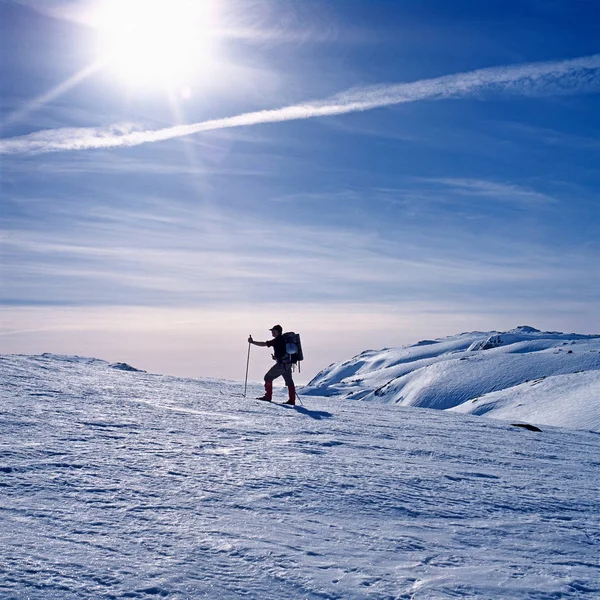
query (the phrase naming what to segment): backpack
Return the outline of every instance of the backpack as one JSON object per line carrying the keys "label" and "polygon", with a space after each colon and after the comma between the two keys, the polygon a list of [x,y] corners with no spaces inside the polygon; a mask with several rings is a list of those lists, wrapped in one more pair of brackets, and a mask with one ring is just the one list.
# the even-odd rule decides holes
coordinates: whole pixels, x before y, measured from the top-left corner
{"label": "backpack", "polygon": [[283,334],[283,338],[286,344],[286,352],[289,356],[292,363],[294,364],[298,363],[304,359],[301,343],[300,336],[298,333],[292,332],[287,332]]}

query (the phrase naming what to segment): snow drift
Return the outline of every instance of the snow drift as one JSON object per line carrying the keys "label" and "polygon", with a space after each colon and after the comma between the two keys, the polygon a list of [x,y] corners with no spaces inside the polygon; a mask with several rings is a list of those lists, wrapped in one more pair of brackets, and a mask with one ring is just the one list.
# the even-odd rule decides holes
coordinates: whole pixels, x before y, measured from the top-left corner
{"label": "snow drift", "polygon": [[[407,347],[364,352],[350,360],[330,366],[318,374],[305,389],[303,393],[399,404],[405,406],[457,411],[506,419],[525,418],[536,424],[546,424],[600,431],[600,336],[544,332],[528,326],[521,326],[507,332],[472,332],[435,340],[425,340]],[[547,378],[546,383],[540,387],[536,383]]]}

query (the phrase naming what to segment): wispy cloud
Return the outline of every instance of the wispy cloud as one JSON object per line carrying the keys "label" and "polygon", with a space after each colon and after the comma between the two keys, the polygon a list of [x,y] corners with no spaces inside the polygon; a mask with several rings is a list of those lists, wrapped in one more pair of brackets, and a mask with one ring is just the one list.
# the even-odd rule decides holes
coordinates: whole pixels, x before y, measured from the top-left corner
{"label": "wispy cloud", "polygon": [[263,167],[251,166],[236,168],[229,168],[201,165],[187,164],[174,161],[170,162],[154,160],[143,160],[135,158],[122,158],[111,160],[110,156],[104,156],[99,160],[87,159],[60,163],[52,162],[39,162],[34,165],[25,161],[11,164],[11,174],[17,173],[26,176],[33,170],[37,173],[66,174],[85,174],[89,173],[122,174],[182,175],[213,176],[242,176],[265,177],[271,175],[274,169],[271,164]]}
{"label": "wispy cloud", "polygon": [[[563,194],[548,194],[529,186],[506,182],[472,178],[409,177],[396,179],[399,185],[371,187],[346,187],[308,192],[304,191],[280,194],[269,199],[273,202],[290,203],[310,203],[320,206],[354,203],[359,204],[368,203],[370,209],[387,205],[403,207],[403,218],[410,216],[415,209],[422,215],[428,207],[436,213],[440,207],[446,206],[455,214],[460,207],[468,207],[471,211],[478,205],[482,207],[488,206],[514,208],[539,211],[542,207],[550,207],[560,204]],[[471,212],[471,217],[479,213]]]}
{"label": "wispy cloud", "polygon": [[271,297],[285,297],[289,292],[289,275],[293,272],[294,294],[306,301],[376,298],[427,298],[442,291],[464,297],[476,290],[478,295],[493,292],[499,286],[517,290],[536,281],[543,295],[556,281],[571,282],[564,290],[572,290],[580,273],[588,273],[589,256],[566,255],[526,240],[511,240],[511,248],[502,255],[496,250],[505,243],[483,232],[475,239],[458,244],[452,230],[435,227],[420,236],[402,235],[395,239],[387,239],[374,231],[313,226],[277,225],[279,236],[273,240],[271,224],[245,218],[243,224],[236,218],[205,213],[203,218],[189,218],[198,209],[188,208],[179,213],[173,208],[156,227],[153,219],[131,212],[111,214],[112,220],[73,226],[71,233],[50,231],[46,233],[12,230],[0,243],[6,262],[4,296],[8,298],[39,298],[84,303],[149,303],[164,304],[230,302],[238,298],[261,302]]}
{"label": "wispy cloud", "polygon": [[489,198],[500,201],[509,202],[520,205],[526,205],[554,204],[559,201],[554,197],[530,188],[508,183],[504,183],[478,179],[458,178],[430,178],[426,179],[418,179],[417,181],[439,185],[451,190],[455,194],[467,196]]}
{"label": "wispy cloud", "polygon": [[100,70],[103,66],[101,62],[97,61],[79,71],[65,81],[55,87],[51,90],[28,103],[18,110],[12,113],[3,121],[2,125],[5,126],[20,120],[33,111],[59,97],[74,87],[87,78]]}
{"label": "wispy cloud", "polygon": [[497,122],[494,127],[502,130],[505,134],[508,131],[513,132],[521,136],[526,136],[537,143],[542,142],[547,145],[560,146],[577,149],[585,151],[590,150],[600,150],[600,139],[595,137],[570,133],[556,129],[546,128],[518,122]]}
{"label": "wispy cloud", "polygon": [[135,124],[122,124],[101,128],[65,128],[41,131],[26,135],[0,140],[0,154],[39,153],[117,147],[126,147],[166,140],[212,130],[345,114],[416,101],[466,97],[486,93],[506,93],[524,95],[539,95],[589,92],[600,89],[600,54],[568,60],[488,68],[407,83],[354,88],[324,99],[276,109],[246,113],[235,116],[154,130],[143,130]]}

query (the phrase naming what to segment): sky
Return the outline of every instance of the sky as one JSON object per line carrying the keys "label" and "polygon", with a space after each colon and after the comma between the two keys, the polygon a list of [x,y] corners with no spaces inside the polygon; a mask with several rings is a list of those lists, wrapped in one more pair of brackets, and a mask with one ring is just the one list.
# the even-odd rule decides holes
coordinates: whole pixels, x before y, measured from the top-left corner
{"label": "sky", "polygon": [[[138,368],[174,375],[244,379],[249,335],[264,341],[274,323],[301,333],[306,359],[297,380],[304,383],[327,365],[369,348],[378,349],[471,330],[504,330],[527,324],[540,329],[600,333],[600,169],[600,27],[595,0],[445,1],[347,1],[223,0],[219,2],[113,0],[0,0],[0,158],[1,180],[0,245],[0,353],[66,353],[129,362]],[[268,350],[251,348],[249,377],[258,381],[270,365]]]}

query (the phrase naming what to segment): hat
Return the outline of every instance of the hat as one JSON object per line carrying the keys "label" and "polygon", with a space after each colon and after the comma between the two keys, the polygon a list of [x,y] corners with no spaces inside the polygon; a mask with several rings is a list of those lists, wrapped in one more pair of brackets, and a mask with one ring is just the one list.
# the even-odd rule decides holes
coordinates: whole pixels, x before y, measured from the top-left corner
{"label": "hat", "polygon": [[269,329],[271,332],[275,330],[278,330],[280,334],[281,334],[283,330],[281,326],[281,325],[278,324]]}

